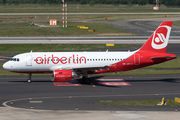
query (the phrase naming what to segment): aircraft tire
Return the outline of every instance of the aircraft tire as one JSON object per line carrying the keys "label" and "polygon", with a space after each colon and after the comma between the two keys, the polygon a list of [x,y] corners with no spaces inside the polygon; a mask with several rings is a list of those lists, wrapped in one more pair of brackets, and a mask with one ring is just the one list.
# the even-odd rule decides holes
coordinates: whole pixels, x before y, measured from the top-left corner
{"label": "aircraft tire", "polygon": [[90,84],[90,79],[83,76],[82,79],[86,84]]}
{"label": "aircraft tire", "polygon": [[90,84],[90,79],[88,77],[85,81],[86,84]]}
{"label": "aircraft tire", "polygon": [[31,83],[31,80],[29,79],[26,81],[29,83]]}

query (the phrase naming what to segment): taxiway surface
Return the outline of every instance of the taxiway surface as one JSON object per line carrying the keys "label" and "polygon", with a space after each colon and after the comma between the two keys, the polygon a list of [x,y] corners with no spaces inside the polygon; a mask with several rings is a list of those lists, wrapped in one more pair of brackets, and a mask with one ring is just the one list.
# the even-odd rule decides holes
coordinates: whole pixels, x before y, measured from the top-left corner
{"label": "taxiway surface", "polygon": [[[179,91],[180,91],[180,75],[154,75],[149,76],[101,76],[91,77],[92,83],[87,85],[88,84],[84,84],[79,78],[78,82],[82,86],[55,86],[51,80],[51,77],[43,76],[33,76],[32,80],[33,82],[29,84],[26,80],[26,76],[8,77],[0,77],[0,92],[1,96],[0,101],[3,105],[11,106],[11,107],[31,109],[33,105],[33,109],[50,110],[74,110],[78,107],[78,110],[85,110],[120,111],[133,111],[131,110],[138,111],[171,111],[178,107],[158,107],[150,106],[152,107],[142,106],[124,106],[102,105],[96,104],[93,102],[104,101],[109,101],[113,100],[117,101],[126,100],[161,100],[163,96],[167,99],[174,99],[174,97],[179,97],[180,95]],[[117,86],[107,86],[98,81],[98,79],[122,79],[129,84]]]}
{"label": "taxiway surface", "polygon": [[[159,18],[143,19],[138,19],[122,20],[106,21],[91,21],[94,23],[101,23],[110,25],[116,28],[130,32],[135,33],[141,36],[145,36],[150,37],[150,36],[163,21],[179,21],[180,18],[179,17],[175,17],[169,18],[165,17],[167,18]],[[172,27],[170,36],[172,37],[173,36],[179,36],[180,34],[180,26],[173,24]]]}

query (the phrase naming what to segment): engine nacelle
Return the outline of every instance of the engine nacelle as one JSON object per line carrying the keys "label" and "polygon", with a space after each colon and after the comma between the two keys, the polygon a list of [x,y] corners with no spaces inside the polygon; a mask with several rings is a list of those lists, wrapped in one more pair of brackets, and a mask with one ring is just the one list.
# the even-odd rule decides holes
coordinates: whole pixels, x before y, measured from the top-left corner
{"label": "engine nacelle", "polygon": [[54,81],[58,82],[62,82],[69,81],[73,78],[75,78],[77,76],[74,71],[70,70],[54,70],[54,74],[53,72],[54,76]]}

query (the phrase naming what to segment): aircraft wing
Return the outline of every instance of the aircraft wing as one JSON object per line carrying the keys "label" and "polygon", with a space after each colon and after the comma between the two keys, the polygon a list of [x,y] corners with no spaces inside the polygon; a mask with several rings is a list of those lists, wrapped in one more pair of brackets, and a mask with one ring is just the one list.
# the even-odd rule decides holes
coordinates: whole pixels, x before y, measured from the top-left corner
{"label": "aircraft wing", "polygon": [[107,67],[111,65],[107,65],[105,66],[87,66],[89,67],[85,66],[78,66],[80,67],[72,66],[53,66],[49,69],[52,71],[57,70],[92,70],[90,71],[97,70],[102,70],[100,69],[108,70],[108,68]]}

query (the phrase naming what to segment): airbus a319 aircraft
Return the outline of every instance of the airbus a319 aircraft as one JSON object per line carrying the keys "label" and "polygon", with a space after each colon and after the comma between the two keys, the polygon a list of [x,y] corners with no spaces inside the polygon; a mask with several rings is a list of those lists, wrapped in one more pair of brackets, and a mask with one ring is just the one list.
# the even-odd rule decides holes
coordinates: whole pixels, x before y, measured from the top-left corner
{"label": "airbus a319 aircraft", "polygon": [[31,75],[34,73],[52,73],[54,77],[54,81],[62,82],[65,81],[69,81],[72,79],[79,78],[77,77],[82,76],[82,79],[87,83],[91,82],[89,78],[88,79],[88,74],[95,74],[111,72],[118,72],[131,70],[143,67],[160,63],[176,58],[176,55],[167,53],[165,53],[167,46],[171,30],[172,25],[173,21],[164,21],[154,32],[143,46],[139,49],[135,51],[121,52],[118,51],[114,52],[107,52],[109,51],[103,52],[32,52],[19,54],[15,56],[4,64],[3,67],[5,69],[12,72],[23,73],[29,73],[28,82],[31,82]]}

